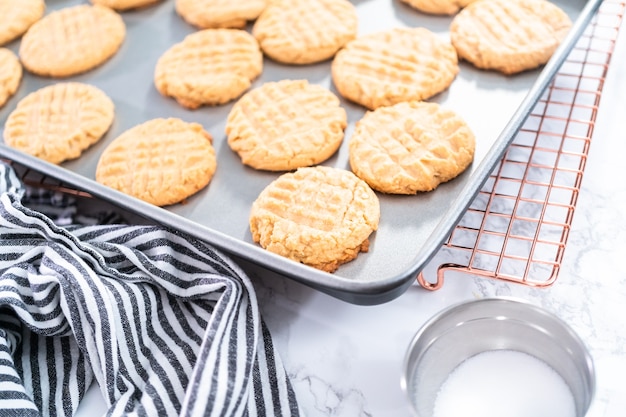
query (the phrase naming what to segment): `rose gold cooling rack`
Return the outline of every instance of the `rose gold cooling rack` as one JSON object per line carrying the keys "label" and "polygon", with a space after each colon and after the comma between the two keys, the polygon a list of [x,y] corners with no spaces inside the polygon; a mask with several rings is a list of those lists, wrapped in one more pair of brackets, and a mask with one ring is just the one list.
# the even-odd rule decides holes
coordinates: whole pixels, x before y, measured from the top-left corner
{"label": "rose gold cooling rack", "polygon": [[[550,84],[466,213],[448,238],[442,249],[431,263],[436,267],[436,281],[426,280],[427,268],[418,275],[417,282],[426,289],[435,290],[442,287],[446,271],[455,271],[486,278],[493,278],[535,287],[549,287],[557,278],[569,233],[584,171],[604,82],[626,6],[625,1],[605,0],[582,36]],[[438,263],[442,257],[455,259],[456,263]]]}
{"label": "rose gold cooling rack", "polygon": [[[430,291],[442,287],[446,271],[455,271],[481,277],[498,279],[536,287],[547,287],[557,279],[571,224],[585,167],[597,112],[606,75],[626,6],[625,0],[605,0],[584,33],[516,136],[514,140],[463,217],[432,262],[436,270],[434,283],[426,279],[428,268],[417,276],[417,283]],[[91,197],[88,193],[68,187],[52,178],[14,163],[15,170],[25,184],[35,187],[59,191],[81,197]],[[440,258],[454,259],[455,263],[443,262],[438,264]]]}

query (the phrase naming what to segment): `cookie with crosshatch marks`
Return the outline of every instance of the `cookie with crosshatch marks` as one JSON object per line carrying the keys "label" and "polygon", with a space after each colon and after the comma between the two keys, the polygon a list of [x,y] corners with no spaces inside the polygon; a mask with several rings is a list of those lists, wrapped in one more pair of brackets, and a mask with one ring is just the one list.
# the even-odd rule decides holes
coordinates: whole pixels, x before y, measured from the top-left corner
{"label": "cookie with crosshatch marks", "polygon": [[447,89],[455,78],[459,70],[456,51],[449,42],[425,28],[397,28],[362,36],[350,42],[336,54],[331,67],[332,79],[337,89],[342,96],[369,109],[392,105],[402,101],[425,100]]}
{"label": "cookie with crosshatch marks", "polygon": [[467,6],[471,3],[478,0],[400,0],[403,2],[411,6],[417,10],[425,13],[439,15],[453,15],[459,12],[463,8]]}
{"label": "cookie with crosshatch marks", "polygon": [[290,64],[311,64],[332,58],[340,48],[357,36],[358,18],[355,7],[348,0],[272,0],[268,6],[255,22],[252,32],[266,55],[279,62]]}
{"label": "cookie with crosshatch marks", "polygon": [[412,101],[400,103],[393,106],[379,108],[366,114],[357,124],[349,143],[349,158],[352,171],[377,191],[394,194],[414,194],[435,189],[439,184],[453,179],[465,170],[472,162],[475,150],[475,136],[464,120],[453,111],[434,103]]}
{"label": "cookie with crosshatch marks", "polygon": [[34,156],[52,163],[58,164],[64,161],[77,158],[88,148],[100,140],[112,124],[114,117],[114,103],[103,91],[89,84],[73,82],[60,82],[42,88],[31,93],[19,101],[16,108],[7,119],[4,130],[4,140],[7,145]]}
{"label": "cookie with crosshatch marks", "polygon": [[45,11],[45,4],[43,0],[0,0],[0,45],[4,45],[12,41],[25,33],[32,24],[41,19]]}
{"label": "cookie with crosshatch marks", "polygon": [[176,118],[149,120],[126,131],[109,144],[100,157],[96,170],[96,181],[117,190],[158,206],[163,206],[179,203],[208,185],[216,170],[217,163],[211,135],[198,123],[188,123]]}
{"label": "cookie with crosshatch marks", "polygon": [[203,105],[222,105],[237,98],[250,88],[252,81],[260,75],[263,67],[262,54],[256,40],[245,31],[237,29],[205,29],[189,35],[166,51],[159,59],[155,67],[154,81],[156,88],[162,95],[175,98],[181,106],[191,109],[195,109]]}
{"label": "cookie with crosshatch marks", "polygon": [[572,23],[569,17],[561,8],[546,0],[491,0],[472,3],[455,16],[450,25],[450,35],[452,43],[456,49],[460,58],[466,60],[478,68],[498,71],[508,75],[536,68],[546,63],[570,30]]}
{"label": "cookie with crosshatch marks", "polygon": [[122,11],[149,6],[161,1],[163,0],[90,0],[92,4],[97,4],[103,6],[108,7],[115,10]]}
{"label": "cookie with crosshatch marks", "polygon": [[17,56],[10,50],[6,48],[0,48],[0,109],[17,90],[20,84],[23,74],[22,67]]}
{"label": "cookie with crosshatch marks", "polygon": [[294,172],[283,174],[267,186],[253,203],[250,216],[250,228],[253,240],[269,251],[327,272],[334,272],[340,265],[355,259],[360,252],[367,252],[369,248],[369,237],[378,227],[380,216],[380,210],[378,198],[368,185],[349,171],[337,168],[319,166],[300,168]]}
{"label": "cookie with crosshatch marks", "polygon": [[31,26],[22,38],[19,50],[19,54],[24,68],[33,73],[41,76],[56,77],[66,77],[82,73],[93,69],[101,65],[109,59],[118,51],[126,36],[126,28],[121,16],[109,8],[97,5],[92,6],[84,4],[57,10],[47,15]]}
{"label": "cookie with crosshatch marks", "polygon": [[186,21],[190,24],[202,29],[211,28],[244,28],[248,21],[252,21],[256,19],[267,6],[269,0],[176,0],[175,7],[178,14]]}
{"label": "cookie with crosshatch marks", "polygon": [[245,94],[233,107],[227,119],[226,130],[229,145],[233,151],[237,152],[244,164],[260,170],[281,171],[293,170],[299,167],[310,166],[323,162],[332,156],[342,143],[347,122],[346,112],[340,105],[339,99],[327,89],[319,85],[311,84],[305,80],[284,80],[277,82],[269,82]]}

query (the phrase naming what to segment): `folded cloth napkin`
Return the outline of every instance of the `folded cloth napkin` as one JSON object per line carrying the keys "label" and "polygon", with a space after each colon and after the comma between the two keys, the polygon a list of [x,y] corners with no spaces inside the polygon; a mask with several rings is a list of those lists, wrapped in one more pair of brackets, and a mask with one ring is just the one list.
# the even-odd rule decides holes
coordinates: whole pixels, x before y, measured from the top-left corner
{"label": "folded cloth napkin", "polygon": [[[28,208],[24,202],[25,188],[10,165],[0,163],[0,416],[72,416],[94,378],[99,385],[111,416],[293,416],[301,414],[290,383],[257,307],[254,289],[246,274],[225,255],[208,244],[173,230],[155,226],[103,225],[59,225],[39,210]],[[68,211],[55,206],[53,210],[67,217]],[[45,205],[38,196],[36,203],[40,208]]]}

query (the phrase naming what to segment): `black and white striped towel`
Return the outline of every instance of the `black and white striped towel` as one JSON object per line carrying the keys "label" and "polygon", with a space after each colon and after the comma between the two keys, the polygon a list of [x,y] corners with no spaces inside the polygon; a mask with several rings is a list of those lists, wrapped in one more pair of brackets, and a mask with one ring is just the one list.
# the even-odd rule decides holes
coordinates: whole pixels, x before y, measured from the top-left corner
{"label": "black and white striped towel", "polygon": [[203,242],[161,227],[116,225],[78,225],[60,226],[45,215],[23,205],[24,187],[10,166],[0,163],[0,416],[72,416],[93,380],[97,381],[108,407],[107,415],[168,416],[289,416],[301,414],[289,381],[257,308],[254,289],[243,271],[226,256]]}

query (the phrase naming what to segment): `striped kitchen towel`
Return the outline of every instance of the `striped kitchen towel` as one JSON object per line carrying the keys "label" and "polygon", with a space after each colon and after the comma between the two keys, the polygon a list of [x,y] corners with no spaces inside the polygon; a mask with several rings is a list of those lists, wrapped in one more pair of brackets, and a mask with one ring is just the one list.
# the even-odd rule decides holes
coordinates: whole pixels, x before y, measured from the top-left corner
{"label": "striped kitchen towel", "polygon": [[257,307],[254,289],[246,274],[225,255],[204,242],[162,227],[118,225],[59,225],[40,211],[26,207],[23,201],[25,188],[11,166],[0,162],[0,416],[72,416],[93,380],[99,384],[111,416],[295,416],[301,414],[290,383]]}

